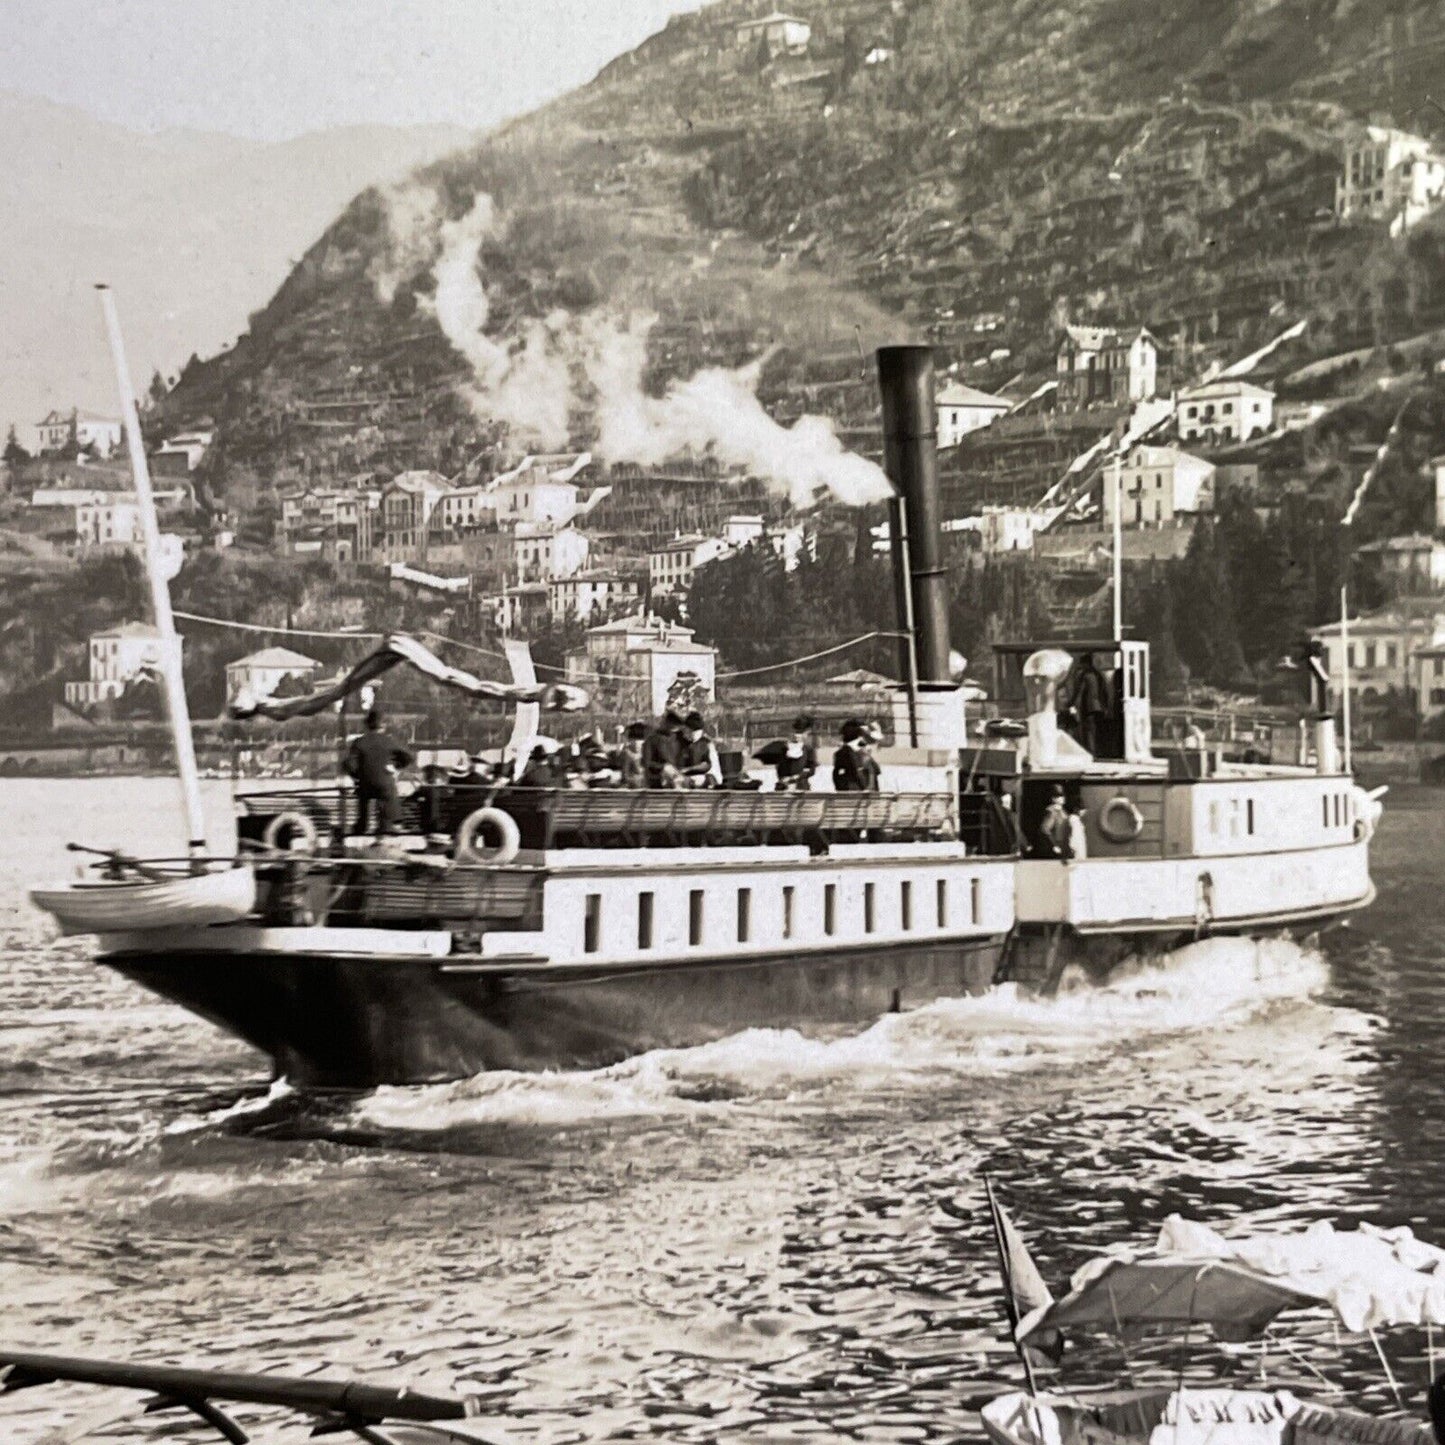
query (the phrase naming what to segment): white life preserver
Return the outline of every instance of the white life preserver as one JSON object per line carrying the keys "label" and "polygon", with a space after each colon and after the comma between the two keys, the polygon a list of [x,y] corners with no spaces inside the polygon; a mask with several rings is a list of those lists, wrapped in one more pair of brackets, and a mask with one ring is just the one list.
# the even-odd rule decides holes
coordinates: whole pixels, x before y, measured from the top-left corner
{"label": "white life preserver", "polygon": [[[455,836],[455,858],[461,862],[479,864],[504,864],[513,861],[520,851],[521,839],[519,827],[512,815],[497,807],[482,807],[469,814],[458,827]],[[494,830],[499,836],[495,846],[477,847],[477,835],[484,829]]]}
{"label": "white life preserver", "polygon": [[[263,842],[268,850],[275,852],[300,852],[308,855],[315,853],[318,840],[318,833],[315,823],[307,814],[294,810],[288,810],[275,815],[268,823],[263,834]],[[287,844],[283,847],[281,841],[283,834],[290,834]]]}
{"label": "white life preserver", "polygon": [[1139,837],[1143,827],[1143,816],[1131,799],[1123,795],[1119,795],[1109,801],[1101,810],[1098,821],[1099,831],[1108,841],[1119,844],[1130,842]]}

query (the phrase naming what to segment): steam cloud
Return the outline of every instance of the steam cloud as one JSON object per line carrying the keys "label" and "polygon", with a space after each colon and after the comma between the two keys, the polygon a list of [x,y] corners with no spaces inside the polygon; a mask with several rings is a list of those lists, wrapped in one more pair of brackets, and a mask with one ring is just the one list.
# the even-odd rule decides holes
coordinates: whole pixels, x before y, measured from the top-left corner
{"label": "steam cloud", "polygon": [[859,505],[886,499],[892,492],[881,468],[844,448],[828,419],[806,415],[787,428],[769,416],[755,394],[765,356],[739,369],[707,368],[671,385],[661,398],[644,391],[647,337],[656,318],[595,312],[579,316],[562,310],[526,323],[511,346],[485,334],[490,308],[478,257],[483,241],[499,231],[493,198],[483,192],[461,220],[441,221],[435,193],[410,194],[388,205],[394,231],[387,264],[372,275],[380,296],[393,295],[402,275],[425,264],[428,248],[434,254],[435,314],[446,336],[468,362],[474,375],[465,392],[470,405],[481,419],[502,422],[532,442],[552,451],[568,445],[572,410],[589,406],[578,383],[590,392],[598,436],[592,451],[606,462],[654,465],[683,454],[711,454],[725,466],[741,468],[787,491],[795,505],[809,505],[821,487],[845,503]]}

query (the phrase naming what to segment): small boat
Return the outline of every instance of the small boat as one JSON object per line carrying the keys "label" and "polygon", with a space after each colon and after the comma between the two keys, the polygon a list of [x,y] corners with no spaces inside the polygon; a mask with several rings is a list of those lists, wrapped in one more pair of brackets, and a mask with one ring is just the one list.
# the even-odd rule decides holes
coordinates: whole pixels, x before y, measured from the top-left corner
{"label": "small boat", "polygon": [[1262,1336],[1275,1317],[1288,1309],[1331,1308],[1342,1332],[1369,1337],[1398,1403],[1401,1391],[1375,1333],[1380,1327],[1428,1327],[1445,1322],[1445,1251],[1418,1240],[1409,1228],[1381,1229],[1367,1224],[1342,1232],[1323,1222],[1297,1233],[1227,1238],[1205,1225],[1171,1215],[1152,1250],[1111,1253],[1087,1262],[1073,1277],[1068,1293],[1056,1300],[1049,1295],[1014,1228],[989,1192],[1015,1343],[1024,1364],[1029,1389],[1004,1395],[983,1406],[982,1423],[992,1445],[1329,1445],[1439,1445],[1430,1426],[1403,1414],[1385,1417],[1300,1399],[1286,1389],[1197,1388],[1178,1382],[1086,1393],[1039,1391],[1034,1373],[1046,1360],[1058,1364],[1066,1337],[1105,1331],[1122,1341],[1152,1330],[1182,1332],[1186,1345],[1192,1325],[1205,1325],[1221,1340],[1235,1344]]}
{"label": "small boat", "polygon": [[0,1396],[60,1382],[145,1393],[150,1398],[118,1409],[111,1403],[66,1427],[64,1439],[78,1439],[139,1414],[187,1413],[226,1441],[244,1442],[252,1438],[250,1421],[243,1427],[233,1413],[236,1406],[280,1409],[299,1422],[295,1439],[326,1433],[388,1445],[486,1445],[492,1437],[478,1432],[481,1403],[478,1399],[436,1395],[353,1380],[229,1372],[0,1350]]}
{"label": "small boat", "polygon": [[108,865],[105,871],[119,876],[102,876],[31,890],[31,901],[56,919],[64,935],[97,934],[236,923],[255,909],[257,894],[255,874],[249,866],[228,867],[214,871],[163,873],[149,865],[142,871],[124,872],[124,863]]}

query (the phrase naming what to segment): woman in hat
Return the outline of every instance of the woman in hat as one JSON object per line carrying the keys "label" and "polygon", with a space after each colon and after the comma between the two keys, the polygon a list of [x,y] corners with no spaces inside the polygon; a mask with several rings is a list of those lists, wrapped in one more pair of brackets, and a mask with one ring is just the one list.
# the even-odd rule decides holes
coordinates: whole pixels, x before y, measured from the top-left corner
{"label": "woman in hat", "polygon": [[835,791],[841,792],[864,791],[879,791],[879,768],[869,749],[869,740],[865,725],[857,719],[849,719],[842,727],[842,744],[835,752],[833,763],[833,779]]}

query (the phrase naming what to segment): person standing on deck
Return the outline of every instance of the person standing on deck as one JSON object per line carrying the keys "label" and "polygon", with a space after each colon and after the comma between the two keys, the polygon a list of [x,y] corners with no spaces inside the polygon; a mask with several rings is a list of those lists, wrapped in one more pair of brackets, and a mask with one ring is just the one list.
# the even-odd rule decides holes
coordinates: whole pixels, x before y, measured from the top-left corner
{"label": "person standing on deck", "polygon": [[649,728],[644,722],[635,721],[627,726],[623,745],[614,753],[614,765],[619,777],[618,786],[628,789],[641,789],[647,786],[647,767],[644,758],[644,750]]}
{"label": "person standing on deck", "polygon": [[1075,801],[1064,804],[1067,822],[1067,835],[1068,857],[1070,861],[1082,861],[1088,858],[1087,832],[1081,803]]}
{"label": "person standing on deck", "polygon": [[367,712],[365,731],[352,741],[347,755],[346,772],[355,782],[358,808],[357,831],[362,834],[369,832],[373,805],[376,813],[376,830],[379,836],[389,834],[400,809],[395,774],[412,762],[412,755],[393,741],[383,730],[380,710],[374,706]]}
{"label": "person standing on deck", "polygon": [[707,733],[704,718],[695,710],[685,718],[679,764],[686,786],[696,788],[719,787],[722,781],[721,763],[715,743]]}
{"label": "person standing on deck", "polygon": [[869,751],[865,726],[854,718],[842,725],[842,744],[834,754],[832,774],[835,792],[879,791],[879,766]]}
{"label": "person standing on deck", "polygon": [[1085,653],[1080,661],[1070,694],[1070,702],[1077,720],[1077,740],[1091,755],[1098,756],[1101,728],[1108,711],[1108,686],[1091,653]]}
{"label": "person standing on deck", "polygon": [[1067,861],[1070,856],[1070,824],[1065,808],[1065,796],[1063,786],[1054,784],[1049,802],[1039,824],[1038,839],[1039,856]]}

